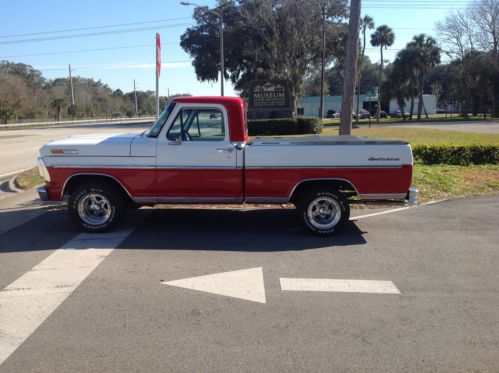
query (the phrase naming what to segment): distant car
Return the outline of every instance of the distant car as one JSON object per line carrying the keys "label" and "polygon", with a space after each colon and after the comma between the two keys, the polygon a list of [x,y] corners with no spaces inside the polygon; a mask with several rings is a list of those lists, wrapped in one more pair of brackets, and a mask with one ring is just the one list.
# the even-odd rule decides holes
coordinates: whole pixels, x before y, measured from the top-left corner
{"label": "distant car", "polygon": [[387,118],[388,116],[386,111],[380,111],[380,118]]}
{"label": "distant car", "polygon": [[335,110],[327,110],[326,117],[327,118],[334,118],[334,116],[336,112]]}
{"label": "distant car", "polygon": [[340,118],[340,112],[338,111],[332,110],[328,110],[326,114],[326,118]]}
{"label": "distant car", "polygon": [[[370,114],[369,111],[362,109],[361,109],[358,116],[360,120],[361,119],[366,119],[370,118]],[[357,119],[357,113],[354,112],[352,115],[353,119]]]}
{"label": "distant car", "polygon": [[[390,115],[394,118],[400,118],[402,117],[402,113],[401,110],[396,110],[395,112]],[[404,112],[404,116],[406,117],[410,115],[408,112]]]}

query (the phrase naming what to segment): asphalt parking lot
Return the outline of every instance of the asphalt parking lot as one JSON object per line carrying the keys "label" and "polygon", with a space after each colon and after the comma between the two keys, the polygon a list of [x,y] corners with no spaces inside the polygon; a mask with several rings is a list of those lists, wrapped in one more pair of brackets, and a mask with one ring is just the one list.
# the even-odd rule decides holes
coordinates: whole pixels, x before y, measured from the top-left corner
{"label": "asphalt parking lot", "polygon": [[132,211],[121,231],[106,235],[82,235],[68,221],[66,210],[48,211],[29,222],[0,235],[0,311],[0,372],[137,372],[141,371],[210,372],[319,372],[344,371],[395,372],[406,371],[483,372],[499,370],[499,232],[498,228],[499,196],[453,200],[352,220],[341,234],[328,238],[314,237],[303,230],[298,219],[286,209],[271,209],[246,211],[175,209]]}

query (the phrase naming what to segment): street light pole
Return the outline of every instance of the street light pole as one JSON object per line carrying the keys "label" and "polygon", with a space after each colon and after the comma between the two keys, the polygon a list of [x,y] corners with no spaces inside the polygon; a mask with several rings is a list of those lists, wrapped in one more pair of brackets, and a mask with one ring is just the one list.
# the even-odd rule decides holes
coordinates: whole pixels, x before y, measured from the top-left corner
{"label": "street light pole", "polygon": [[[221,96],[224,96],[224,70],[225,72],[224,63],[224,52],[223,29],[223,16],[224,6],[219,6],[219,12],[209,9],[205,9],[205,10],[217,16],[219,20],[219,28],[220,50],[220,76],[221,92]],[[181,1],[180,4],[186,6],[194,6],[197,8],[206,8],[191,2],[185,1]]]}

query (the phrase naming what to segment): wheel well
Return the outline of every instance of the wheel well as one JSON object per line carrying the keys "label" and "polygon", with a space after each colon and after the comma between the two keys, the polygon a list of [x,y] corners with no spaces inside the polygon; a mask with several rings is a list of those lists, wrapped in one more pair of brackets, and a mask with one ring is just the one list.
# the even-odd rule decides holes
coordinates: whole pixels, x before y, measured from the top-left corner
{"label": "wheel well", "polygon": [[71,194],[78,186],[88,182],[94,182],[96,181],[101,182],[113,187],[117,190],[120,191],[124,199],[131,203],[134,202],[133,201],[130,195],[123,185],[116,179],[114,177],[107,175],[85,174],[78,174],[70,177],[64,186],[63,192],[63,196]]}
{"label": "wheel well", "polygon": [[291,203],[295,204],[298,200],[304,191],[314,188],[324,188],[325,190],[330,189],[338,190],[340,192],[347,198],[358,196],[358,192],[351,182],[347,180],[339,179],[322,179],[320,180],[308,180],[300,182],[294,189],[291,195],[290,200]]}

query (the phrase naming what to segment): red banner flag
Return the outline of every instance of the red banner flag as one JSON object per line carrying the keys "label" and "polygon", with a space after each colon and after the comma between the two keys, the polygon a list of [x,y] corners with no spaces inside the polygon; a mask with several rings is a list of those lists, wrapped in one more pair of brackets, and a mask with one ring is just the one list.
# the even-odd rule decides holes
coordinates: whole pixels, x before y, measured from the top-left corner
{"label": "red banner flag", "polygon": [[156,33],[156,73],[158,77],[160,76],[161,68],[161,47],[160,34],[158,33]]}

